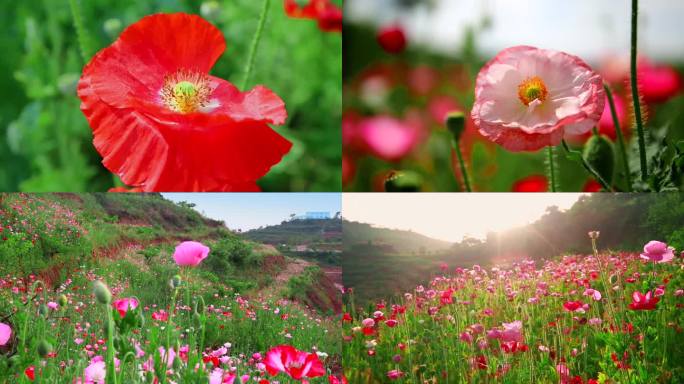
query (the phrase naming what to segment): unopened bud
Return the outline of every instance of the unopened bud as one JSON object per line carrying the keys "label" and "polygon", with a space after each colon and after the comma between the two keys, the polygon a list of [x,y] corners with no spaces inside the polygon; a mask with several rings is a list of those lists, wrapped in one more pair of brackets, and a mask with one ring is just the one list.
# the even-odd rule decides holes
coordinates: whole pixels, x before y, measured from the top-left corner
{"label": "unopened bud", "polygon": [[458,111],[454,111],[447,114],[446,123],[447,128],[452,135],[456,141],[459,141],[465,128],[465,116],[463,112]]}
{"label": "unopened bud", "polygon": [[67,295],[61,295],[58,300],[58,304],[63,308],[64,307],[68,304],[68,300],[66,296]]}
{"label": "unopened bud", "polygon": [[107,305],[111,303],[111,293],[108,288],[103,282],[98,280],[94,284],[94,293],[96,298],[99,303]]}
{"label": "unopened bud", "polygon": [[422,177],[414,171],[392,171],[387,177],[385,181],[385,192],[418,192],[421,190],[422,182]]}
{"label": "unopened bud", "polygon": [[42,358],[46,358],[53,350],[53,346],[47,341],[43,339],[39,343],[37,349],[38,353]]}
{"label": "unopened bud", "polygon": [[612,183],[614,166],[614,154],[612,142],[605,135],[593,135],[586,143],[584,148],[583,157],[587,162],[608,184]]}

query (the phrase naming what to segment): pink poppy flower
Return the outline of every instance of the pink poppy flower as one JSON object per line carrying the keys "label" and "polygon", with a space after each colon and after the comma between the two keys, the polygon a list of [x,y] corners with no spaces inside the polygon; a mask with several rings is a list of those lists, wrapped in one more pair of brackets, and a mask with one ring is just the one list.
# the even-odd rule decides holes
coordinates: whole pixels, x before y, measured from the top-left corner
{"label": "pink poppy flower", "polygon": [[134,311],[138,307],[139,303],[135,298],[124,298],[119,300],[114,301],[112,305],[118,312],[121,317],[125,317],[129,309]]}
{"label": "pink poppy flower", "polygon": [[481,134],[511,151],[533,151],[548,146],[558,145],[565,135],[579,135],[588,132],[599,120],[604,109],[605,97],[601,77],[579,58],[566,53],[526,46],[515,46],[502,51],[482,68],[477,77],[475,92],[476,99],[471,114]]}
{"label": "pink poppy flower", "polygon": [[522,329],[522,323],[519,319],[510,323],[502,323],[504,329],[502,333],[501,332],[501,337],[502,341],[507,342],[523,342]]}
{"label": "pink poppy flower", "polygon": [[367,149],[376,156],[387,161],[397,161],[409,154],[419,142],[419,136],[420,128],[414,121],[405,121],[389,116],[381,115],[362,120],[357,127]]}
{"label": "pink poppy flower", "polygon": [[665,65],[656,65],[646,60],[642,60],[639,64],[637,77],[639,84],[638,88],[645,101],[651,103],[661,103],[666,101],[678,94],[681,89],[681,79],[679,73],[672,67]]}
{"label": "pink poppy flower", "polygon": [[100,359],[93,359],[89,365],[89,366],[85,368],[84,372],[85,384],[105,384],[106,372],[106,366],[105,362]]}
{"label": "pink poppy flower", "polygon": [[301,380],[304,378],[310,378],[322,376],[326,373],[324,366],[315,353],[309,353],[300,351],[289,345],[280,345],[268,351],[264,360],[267,372],[272,376],[276,375],[280,372],[284,372],[296,380]]}
{"label": "pink poppy flower", "polygon": [[590,296],[596,301],[597,301],[601,300],[602,296],[600,292],[600,291],[590,288],[589,288],[585,290],[583,294],[585,296]]}
{"label": "pink poppy flower", "polygon": [[654,262],[663,263],[671,261],[674,257],[673,248],[667,246],[667,244],[656,240],[652,240],[647,243],[644,247],[644,252],[639,256],[643,259],[648,260]]}
{"label": "pink poppy flower", "polygon": [[176,263],[180,266],[197,266],[207,257],[210,251],[210,248],[198,242],[192,241],[187,241],[179,244],[176,248],[173,257]]}
{"label": "pink poppy flower", "polygon": [[12,328],[8,325],[4,323],[0,323],[0,346],[5,346],[9,341],[12,335]]}
{"label": "pink poppy flower", "polygon": [[397,369],[395,369],[387,372],[387,377],[392,380],[395,380],[400,378],[404,376],[404,374],[401,370]]}

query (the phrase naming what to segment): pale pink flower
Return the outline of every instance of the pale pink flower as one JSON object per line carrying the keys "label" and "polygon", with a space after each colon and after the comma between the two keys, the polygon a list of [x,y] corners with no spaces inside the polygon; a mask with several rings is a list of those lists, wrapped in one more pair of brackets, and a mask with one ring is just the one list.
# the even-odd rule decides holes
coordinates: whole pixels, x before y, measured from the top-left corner
{"label": "pale pink flower", "polygon": [[604,109],[605,95],[601,77],[579,58],[566,53],[526,46],[516,46],[505,49],[483,67],[477,77],[472,117],[481,134],[511,151],[533,151],[548,146],[558,145],[565,135],[579,135],[588,132],[599,120]]}
{"label": "pale pink flower", "polygon": [[0,323],[0,346],[2,346],[6,345],[9,341],[12,335],[12,328],[8,325],[4,323]]}
{"label": "pale pink flower", "polygon": [[192,241],[187,241],[179,244],[176,248],[173,256],[176,263],[180,266],[197,266],[207,257],[210,251],[210,248],[198,242]]}
{"label": "pale pink flower", "polygon": [[522,323],[519,319],[510,323],[502,323],[504,330],[501,335],[502,341],[507,342],[523,342],[522,329]]}
{"label": "pale pink flower", "polygon": [[49,308],[53,310],[59,309],[57,308],[59,307],[58,303],[51,301],[47,303],[48,308]]}
{"label": "pale pink flower", "polygon": [[600,291],[591,288],[587,288],[584,292],[583,295],[586,296],[590,296],[596,301],[597,301],[601,300],[602,296],[600,292]]}
{"label": "pale pink flower", "polygon": [[101,359],[93,359],[88,367],[86,367],[84,371],[85,383],[88,384],[105,384],[106,372],[106,366],[105,362]]}
{"label": "pale pink flower", "polygon": [[367,328],[373,327],[375,324],[375,320],[370,318],[365,318],[367,319],[362,320],[362,325]]}
{"label": "pale pink flower", "polygon": [[647,243],[644,247],[644,252],[640,255],[642,259],[648,260],[653,262],[664,263],[673,260],[674,256],[674,248],[668,247],[666,243],[654,240]]}

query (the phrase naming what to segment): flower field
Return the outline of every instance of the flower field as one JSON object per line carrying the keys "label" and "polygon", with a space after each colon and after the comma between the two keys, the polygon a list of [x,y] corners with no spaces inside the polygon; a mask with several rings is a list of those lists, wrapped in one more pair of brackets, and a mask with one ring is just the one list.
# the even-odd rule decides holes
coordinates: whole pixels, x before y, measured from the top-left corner
{"label": "flower field", "polygon": [[487,269],[475,265],[471,268],[451,268],[445,264],[435,278],[393,300],[377,302],[367,307],[355,305],[353,292],[348,294],[343,331],[343,357],[347,378],[354,383],[460,383],[527,382],[550,383],[678,383],[684,380],[683,317],[684,297],[684,279],[682,259],[665,243],[653,241],[645,245],[643,253],[614,252],[600,249],[599,232],[590,232],[594,253],[589,255],[569,255],[538,265],[529,260]]}

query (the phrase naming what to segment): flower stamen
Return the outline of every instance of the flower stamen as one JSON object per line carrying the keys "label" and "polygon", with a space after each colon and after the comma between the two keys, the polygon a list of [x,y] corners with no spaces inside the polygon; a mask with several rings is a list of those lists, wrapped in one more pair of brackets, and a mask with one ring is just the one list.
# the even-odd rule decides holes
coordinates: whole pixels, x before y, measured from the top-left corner
{"label": "flower stamen", "polygon": [[518,96],[522,103],[527,106],[535,100],[542,102],[547,98],[548,92],[544,82],[539,76],[535,76],[525,79],[518,87]]}
{"label": "flower stamen", "polygon": [[162,100],[167,107],[173,111],[185,114],[196,112],[209,104],[209,98],[211,90],[207,76],[201,73],[189,71],[181,69],[175,73],[166,76],[160,94]]}

